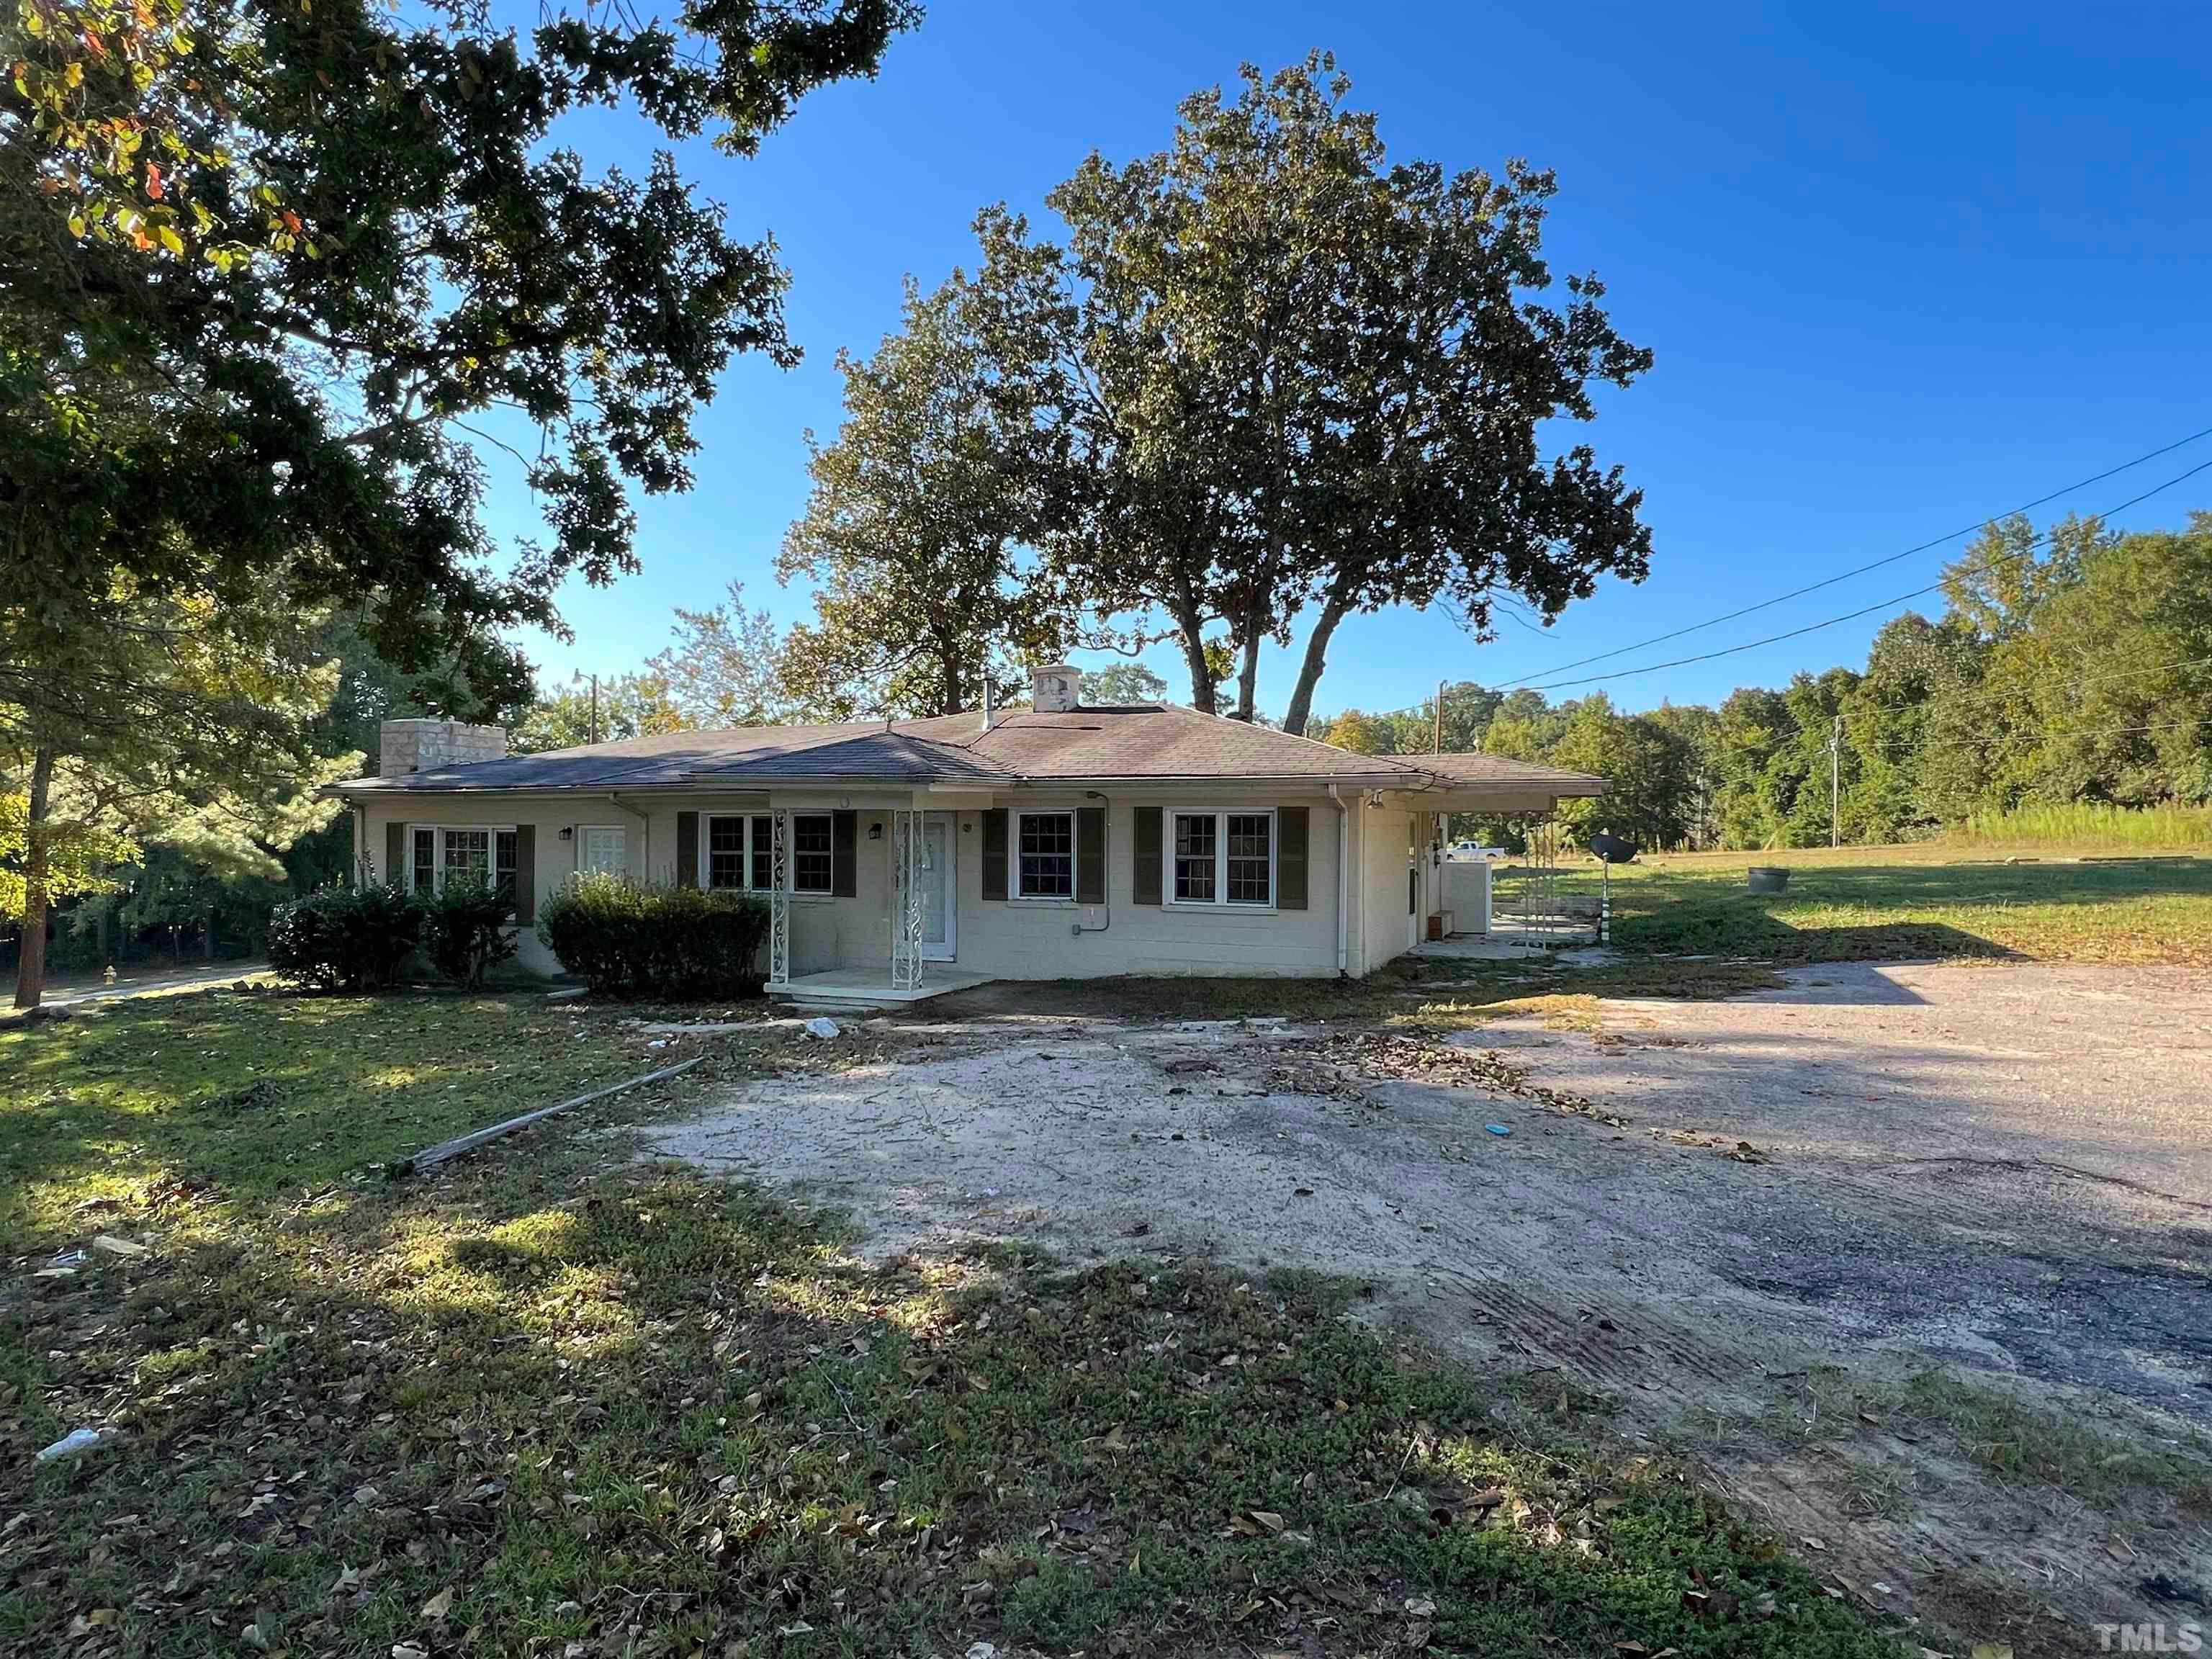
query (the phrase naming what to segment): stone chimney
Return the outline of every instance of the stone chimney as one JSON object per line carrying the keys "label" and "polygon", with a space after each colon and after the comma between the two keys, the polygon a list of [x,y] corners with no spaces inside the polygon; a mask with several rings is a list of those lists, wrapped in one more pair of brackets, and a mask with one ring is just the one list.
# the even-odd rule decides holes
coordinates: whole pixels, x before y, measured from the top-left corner
{"label": "stone chimney", "polygon": [[501,758],[507,755],[507,734],[502,727],[432,719],[405,719],[383,720],[380,729],[379,776],[397,777],[417,772]]}
{"label": "stone chimney", "polygon": [[1032,708],[1038,713],[1074,712],[1081,708],[1083,676],[1080,671],[1065,663],[1052,663],[1036,665],[1032,672]]}

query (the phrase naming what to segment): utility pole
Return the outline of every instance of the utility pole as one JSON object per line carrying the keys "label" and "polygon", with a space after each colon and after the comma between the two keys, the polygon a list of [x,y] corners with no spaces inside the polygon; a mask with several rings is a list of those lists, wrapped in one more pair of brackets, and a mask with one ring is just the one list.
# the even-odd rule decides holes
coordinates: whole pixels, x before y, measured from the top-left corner
{"label": "utility pole", "polygon": [[595,673],[591,676],[590,743],[596,745],[599,740],[599,698],[598,677]]}
{"label": "utility pole", "polygon": [[1443,724],[1444,697],[1447,681],[1439,680],[1435,707],[1434,731],[1432,753],[1441,754]]}
{"label": "utility pole", "polygon": [[1832,850],[1840,846],[1839,793],[1839,757],[1843,730],[1843,718],[1838,714],[1833,717],[1830,740],[1828,744],[1831,760],[1832,808]]}

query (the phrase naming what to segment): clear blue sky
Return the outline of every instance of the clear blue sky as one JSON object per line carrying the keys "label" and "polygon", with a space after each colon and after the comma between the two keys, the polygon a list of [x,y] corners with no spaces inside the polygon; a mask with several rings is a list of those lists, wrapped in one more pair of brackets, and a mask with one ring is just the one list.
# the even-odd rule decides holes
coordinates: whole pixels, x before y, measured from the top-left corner
{"label": "clear blue sky", "polygon": [[[1647,584],[1610,586],[1540,635],[1514,626],[1479,647],[1434,611],[1358,617],[1340,629],[1317,707],[1409,705],[1445,676],[1502,684],[1723,611],[1918,542],[2212,424],[2212,347],[2201,313],[2212,283],[2212,153],[2203,138],[2212,7],[2002,5],[1905,8],[1225,3],[1097,7],[938,0],[919,31],[894,41],[879,80],[817,93],[751,161],[690,146],[684,167],[742,234],[774,233],[793,278],[788,325],[808,357],[793,373],[741,359],[702,417],[697,490],[641,504],[641,575],[563,599],[576,641],[525,640],[544,678],[629,670],[665,641],[672,606],[708,605],[733,579],[787,622],[805,613],[806,596],[774,583],[774,552],[805,497],[804,431],[833,434],[840,414],[836,349],[870,349],[896,319],[902,274],[930,284],[972,256],[968,222],[988,202],[1030,210],[1094,148],[1120,160],[1163,145],[1182,95],[1231,78],[1241,59],[1276,69],[1317,46],[1334,50],[1395,156],[1493,168],[1514,155],[1557,170],[1560,185],[1547,240],[1555,272],[1596,270],[1623,332],[1657,355],[1645,381],[1606,398],[1587,438],[1644,488],[1656,549]],[[1861,659],[1879,617],[1718,662],[1611,684],[1624,706],[1719,699],[1736,686]],[[1603,669],[1737,641],[1866,605],[1932,579],[1948,548]],[[2106,507],[2212,455],[2209,440],[2045,509]],[[619,118],[592,116],[570,130],[592,164],[641,164],[650,138]],[[2212,497],[2212,472],[2124,515],[2129,525],[2173,524]],[[509,536],[534,522],[526,491],[496,469],[491,518]],[[1262,666],[1261,704],[1279,713],[1295,663],[1272,651]],[[1165,651],[1153,663],[1186,692]]]}

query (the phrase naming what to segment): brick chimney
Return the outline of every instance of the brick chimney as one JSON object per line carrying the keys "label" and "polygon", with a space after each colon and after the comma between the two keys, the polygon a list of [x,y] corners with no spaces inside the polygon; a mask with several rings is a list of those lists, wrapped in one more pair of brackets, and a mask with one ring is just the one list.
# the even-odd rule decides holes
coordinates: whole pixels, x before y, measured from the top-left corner
{"label": "brick chimney", "polygon": [[1038,713],[1074,712],[1081,708],[1083,678],[1082,672],[1065,663],[1050,663],[1036,665],[1032,671],[1032,708]]}
{"label": "brick chimney", "polygon": [[380,723],[379,776],[390,777],[501,758],[507,754],[507,734],[502,727],[432,719],[388,720]]}

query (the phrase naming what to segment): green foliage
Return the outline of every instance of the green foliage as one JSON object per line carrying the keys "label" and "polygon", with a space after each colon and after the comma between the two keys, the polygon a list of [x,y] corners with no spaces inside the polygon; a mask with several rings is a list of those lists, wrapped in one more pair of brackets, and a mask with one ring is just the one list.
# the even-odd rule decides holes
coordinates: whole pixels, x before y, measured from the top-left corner
{"label": "green foliage", "polygon": [[1121,661],[1085,674],[1085,701],[1103,705],[1135,705],[1167,702],[1170,699],[1170,688],[1163,678],[1141,662]]}
{"label": "green foliage", "polygon": [[[1601,774],[1614,785],[1603,799],[1564,806],[1560,816],[1580,830],[1608,829],[1648,848],[1803,848],[1922,841],[1966,824],[1968,839],[2082,845],[2196,845],[2192,817],[2185,810],[2212,801],[2212,514],[2196,514],[2184,532],[2111,534],[2093,520],[2064,520],[2040,536],[2022,519],[1991,526],[1945,574],[1953,610],[1936,621],[1910,612],[1887,623],[1872,641],[1864,669],[1798,674],[1784,688],[1741,687],[1715,708],[1666,705],[1640,715],[1620,714],[1602,694],[1557,704],[1526,688],[1502,697],[1469,684],[1447,693],[1447,750],[1483,750]],[[1430,749],[1433,703],[1381,714],[1348,709],[1314,733],[1359,752],[1419,754]],[[1511,825],[1497,823],[1474,832],[1512,842]]]}
{"label": "green foliage", "polygon": [[481,988],[488,969],[514,956],[517,947],[511,927],[515,908],[512,895],[475,872],[452,871],[439,890],[419,902],[422,913],[422,937],[435,967],[448,980],[471,988]]}
{"label": "green foliage", "polygon": [[1553,278],[1541,252],[1553,176],[1514,161],[1499,175],[1387,160],[1373,114],[1348,106],[1349,84],[1323,53],[1269,76],[1248,65],[1236,86],[1187,98],[1167,148],[1118,166],[1095,154],[1047,198],[1066,240],[1046,241],[1003,209],[979,220],[984,257],[975,289],[999,395],[1042,419],[1044,550],[1065,590],[1102,613],[1160,615],[1182,648],[1194,706],[1212,713],[1221,678],[1206,647],[1225,625],[1237,716],[1256,717],[1258,653],[1311,621],[1285,729],[1302,732],[1332,636],[1344,617],[1394,604],[1452,603],[1481,638],[1498,594],[1516,592],[1548,617],[1590,591],[1601,573],[1641,578],[1650,554],[1638,495],[1583,445],[1547,458],[1541,441],[1554,422],[1593,419],[1592,386],[1632,383],[1651,360],[1613,330],[1595,276]]}
{"label": "green foliage", "polygon": [[672,644],[648,659],[640,690],[657,696],[662,707],[651,711],[653,720],[673,720],[673,725],[647,723],[645,729],[722,729],[771,723],[780,717],[790,696],[781,666],[782,649],[773,619],[765,609],[746,607],[742,582],[729,583],[725,603],[701,611],[676,609]]}
{"label": "green foliage", "polygon": [[757,994],[763,980],[757,962],[769,925],[767,905],[760,899],[736,892],[643,886],[609,872],[580,872],[538,902],[536,934],[568,971],[583,977],[594,991],[610,994],[696,997]]}
{"label": "green foliage", "polygon": [[276,907],[268,936],[270,966],[286,981],[313,990],[380,990],[393,985],[408,957],[419,947],[423,927],[423,907],[410,894],[393,885],[372,884],[360,887],[331,886]]}
{"label": "green foliage", "polygon": [[[0,94],[0,240],[12,263],[0,310],[0,467],[33,510],[9,517],[18,600],[51,619],[88,618],[118,568],[156,594],[205,589],[226,604],[247,601],[279,570],[308,604],[362,602],[376,646],[409,673],[452,653],[486,663],[511,659],[495,624],[556,622],[551,595],[570,572],[600,582],[634,565],[629,485],[652,494],[687,487],[694,412],[735,352],[795,361],[781,313],[785,279],[769,244],[731,239],[720,206],[697,199],[665,149],[641,175],[588,170],[562,124],[599,106],[622,105],[673,143],[705,133],[744,154],[812,88],[873,70],[890,35],[919,16],[907,0],[685,5],[669,21],[549,6],[519,32],[471,8],[400,9],[347,3],[249,7],[201,19],[183,0],[28,0],[9,8],[11,76]],[[530,480],[551,534],[504,578],[486,574],[481,468],[455,422],[496,405],[538,426]]]}
{"label": "green foliage", "polygon": [[[690,724],[672,699],[666,682],[656,673],[644,672],[601,678],[596,695],[596,740],[611,742],[685,729]],[[509,751],[514,753],[536,753],[583,745],[594,740],[594,696],[590,685],[580,673],[553,694],[538,697],[509,730]]]}
{"label": "green foliage", "polygon": [[1024,665],[1059,657],[1073,640],[1067,607],[1019,548],[1042,529],[1040,395],[994,356],[982,297],[959,275],[926,296],[908,280],[901,327],[866,359],[841,352],[845,416],[834,445],[811,445],[811,491],[805,514],[791,527],[776,562],[779,580],[805,578],[815,586],[815,618],[793,629],[781,652],[785,690],[799,708],[821,718],[942,715],[981,706],[988,688],[1002,706],[1023,689]]}

